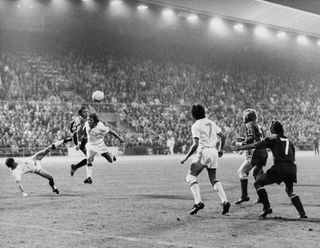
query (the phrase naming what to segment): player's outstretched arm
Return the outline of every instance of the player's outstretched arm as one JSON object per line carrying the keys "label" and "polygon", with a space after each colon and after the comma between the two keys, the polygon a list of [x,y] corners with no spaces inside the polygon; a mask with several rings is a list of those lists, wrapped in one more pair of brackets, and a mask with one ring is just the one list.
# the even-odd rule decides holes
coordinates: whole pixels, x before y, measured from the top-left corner
{"label": "player's outstretched arm", "polygon": [[122,143],[124,142],[124,139],[120,137],[117,133],[111,130],[108,132],[113,135],[115,137]]}
{"label": "player's outstretched arm", "polygon": [[243,145],[238,146],[232,145],[230,147],[233,152],[234,151],[246,150],[250,150],[254,148],[256,148],[256,143],[251,143],[253,144]]}
{"label": "player's outstretched arm", "polygon": [[24,196],[25,197],[29,195],[25,192],[20,180],[16,180],[16,183],[19,189],[22,194],[22,196]]}
{"label": "player's outstretched arm", "polygon": [[181,164],[185,164],[184,163],[197,149],[199,145],[199,138],[194,138],[193,144],[192,145],[189,150],[189,151],[184,159],[180,161]]}

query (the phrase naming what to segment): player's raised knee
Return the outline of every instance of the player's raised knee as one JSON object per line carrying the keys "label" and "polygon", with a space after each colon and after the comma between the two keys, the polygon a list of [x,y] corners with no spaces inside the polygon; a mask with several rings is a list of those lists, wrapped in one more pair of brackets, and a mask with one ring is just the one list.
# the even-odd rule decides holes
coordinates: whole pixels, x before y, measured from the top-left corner
{"label": "player's raised knee", "polygon": [[197,178],[195,176],[191,175],[187,175],[186,177],[186,181],[190,187],[193,185],[198,183]]}

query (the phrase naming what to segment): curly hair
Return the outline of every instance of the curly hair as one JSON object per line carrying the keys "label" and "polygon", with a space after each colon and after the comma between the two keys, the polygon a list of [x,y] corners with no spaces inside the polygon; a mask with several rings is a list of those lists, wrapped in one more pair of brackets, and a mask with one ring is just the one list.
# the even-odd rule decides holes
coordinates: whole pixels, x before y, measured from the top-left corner
{"label": "curly hair", "polygon": [[197,105],[193,105],[191,111],[192,115],[196,120],[205,118],[205,110],[203,106],[204,105],[198,104]]}
{"label": "curly hair", "polygon": [[270,127],[270,132],[274,134],[278,134],[282,135],[284,134],[284,130],[282,125],[279,121],[273,120]]}

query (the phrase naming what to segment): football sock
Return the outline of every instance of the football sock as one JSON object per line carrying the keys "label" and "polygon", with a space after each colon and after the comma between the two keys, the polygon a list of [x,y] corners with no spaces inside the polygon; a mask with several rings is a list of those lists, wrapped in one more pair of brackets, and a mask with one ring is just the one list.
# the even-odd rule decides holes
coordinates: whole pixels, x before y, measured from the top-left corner
{"label": "football sock", "polygon": [[197,203],[201,202],[200,189],[200,188],[198,183],[194,183],[190,188],[192,193],[194,197],[195,204],[199,204]]}
{"label": "football sock", "polygon": [[75,165],[76,170],[77,169],[82,167],[86,165],[87,163],[87,159],[84,159],[82,160],[78,163]]}
{"label": "football sock", "polygon": [[62,140],[58,140],[60,141],[55,141],[57,142],[53,143],[53,145],[55,148],[63,144],[65,142]]}
{"label": "football sock", "polygon": [[89,166],[88,164],[86,167],[87,177],[88,179],[88,177],[92,177],[92,165]]}
{"label": "football sock", "polygon": [[265,189],[263,188],[259,188],[258,190],[257,188],[257,193],[262,204],[263,204],[264,208],[265,209],[269,209],[270,207],[270,203],[268,197],[268,195]]}
{"label": "football sock", "polygon": [[294,195],[291,199],[291,201],[294,206],[300,215],[305,215],[305,212],[302,204],[300,199],[298,195]]}
{"label": "football sock", "polygon": [[214,188],[216,191],[221,200],[221,203],[223,203],[227,201],[227,198],[222,185],[221,182],[217,181],[219,182],[217,182],[214,184]]}
{"label": "football sock", "polygon": [[242,191],[241,197],[244,198],[248,197],[248,193],[247,189],[248,183],[248,179],[246,178],[244,179],[240,179],[241,189],[241,193]]}

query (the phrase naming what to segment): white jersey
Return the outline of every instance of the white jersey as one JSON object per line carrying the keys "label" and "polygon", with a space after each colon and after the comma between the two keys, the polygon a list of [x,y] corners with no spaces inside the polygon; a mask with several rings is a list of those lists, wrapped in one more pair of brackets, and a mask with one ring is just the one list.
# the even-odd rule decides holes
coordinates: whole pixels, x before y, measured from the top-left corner
{"label": "white jersey", "polygon": [[191,129],[193,138],[199,138],[199,147],[206,147],[210,148],[212,147],[216,147],[217,144],[219,140],[217,134],[221,132],[221,128],[217,126],[215,122],[207,118],[203,118],[198,120],[193,124]]}
{"label": "white jersey", "polygon": [[109,127],[105,126],[102,122],[99,121],[97,125],[93,128],[91,129],[89,126],[88,122],[85,123],[85,126],[88,140],[88,144],[91,146],[97,146],[102,144],[103,143],[104,145],[104,138],[106,134],[110,131]]}
{"label": "white jersey", "polygon": [[16,181],[21,180],[21,176],[24,174],[29,173],[34,173],[38,171],[42,168],[40,161],[40,160],[35,159],[34,155],[33,157],[29,157],[15,161],[18,163],[17,167],[13,170],[10,169],[11,172]]}

